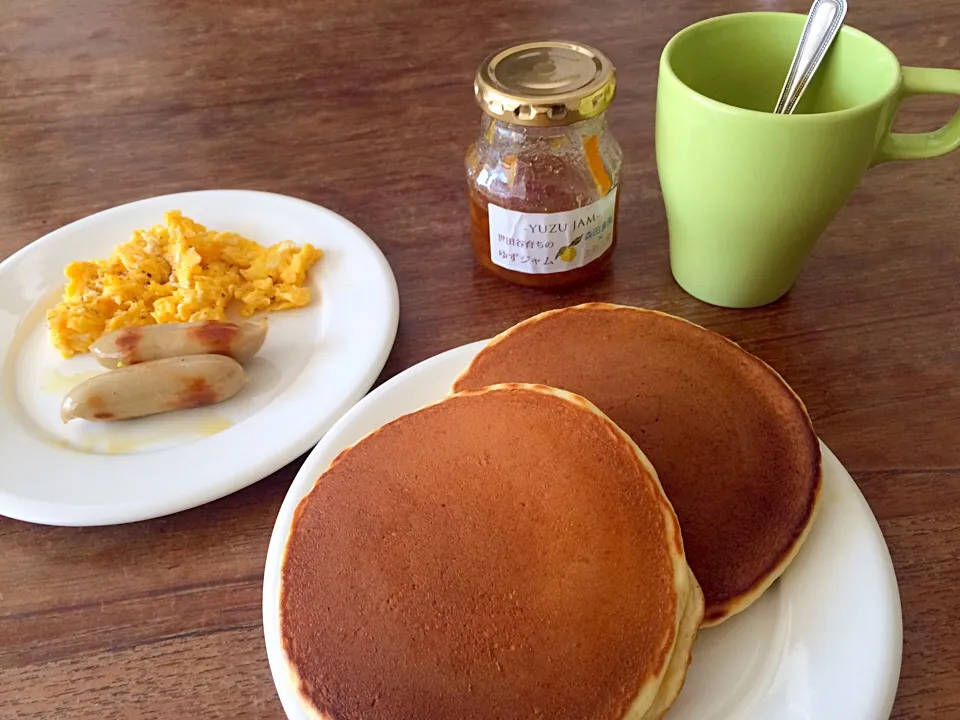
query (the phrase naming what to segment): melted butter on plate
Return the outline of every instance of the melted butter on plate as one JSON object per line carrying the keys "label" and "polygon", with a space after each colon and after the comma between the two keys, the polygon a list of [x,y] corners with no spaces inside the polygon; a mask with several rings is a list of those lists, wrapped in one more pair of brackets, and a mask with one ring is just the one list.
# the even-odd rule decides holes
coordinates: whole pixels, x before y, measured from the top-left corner
{"label": "melted butter on plate", "polygon": [[101,374],[105,370],[100,370],[81,372],[64,375],[60,373],[55,369],[49,369],[41,376],[41,390],[46,394],[64,395],[68,393],[78,385],[87,380]]}
{"label": "melted butter on plate", "polygon": [[233,426],[233,421],[221,416],[205,414],[201,417],[185,421],[182,416],[173,421],[147,431],[131,434],[121,427],[123,423],[132,423],[136,420],[113,423],[86,423],[87,429],[78,440],[67,445],[83,452],[118,455],[166,448],[215,435]]}

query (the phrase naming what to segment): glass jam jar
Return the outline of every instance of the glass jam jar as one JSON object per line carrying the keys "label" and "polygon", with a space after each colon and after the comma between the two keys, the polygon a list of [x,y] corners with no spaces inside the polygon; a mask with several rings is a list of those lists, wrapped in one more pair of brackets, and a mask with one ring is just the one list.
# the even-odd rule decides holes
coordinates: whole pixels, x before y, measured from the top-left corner
{"label": "glass jam jar", "polygon": [[582,283],[601,272],[609,263],[616,246],[618,197],[623,152],[607,127],[604,113],[615,96],[616,80],[614,66],[601,52],[587,46],[563,42],[535,42],[509,48],[490,56],[481,65],[475,78],[475,97],[484,112],[480,136],[469,149],[466,158],[473,249],[478,263],[502,279],[527,286],[554,287]]}

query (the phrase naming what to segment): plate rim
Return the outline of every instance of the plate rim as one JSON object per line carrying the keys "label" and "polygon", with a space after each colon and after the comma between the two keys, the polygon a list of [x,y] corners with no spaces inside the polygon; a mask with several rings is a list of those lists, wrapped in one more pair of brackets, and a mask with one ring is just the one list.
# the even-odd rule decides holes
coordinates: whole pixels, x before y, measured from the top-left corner
{"label": "plate rim", "polygon": [[[61,234],[83,231],[85,227],[141,205],[176,202],[188,197],[193,201],[216,196],[237,196],[236,202],[243,202],[244,197],[300,205],[306,210],[323,215],[350,228],[371,255],[387,301],[386,331],[366,371],[357,381],[353,390],[320,421],[306,424],[296,438],[270,453],[262,453],[260,461],[248,463],[241,472],[231,474],[229,482],[210,483],[203,489],[165,501],[153,500],[148,508],[136,500],[102,504],[58,503],[21,496],[0,488],[0,515],[33,524],[68,527],[96,527],[136,522],[165,516],[197,507],[227,496],[252,485],[293,462],[317,444],[331,427],[367,393],[381,373],[394,346],[399,326],[400,304],[398,286],[392,268],[382,250],[368,234],[351,220],[328,208],[305,199],[268,191],[245,189],[207,188],[170,193],[138,199],[110,207],[72,221],[35,239],[0,262],[0,279],[17,262],[22,262]],[[103,463],[116,462],[121,456],[102,456]],[[5,367],[10,357],[5,354],[0,360],[0,368]],[[58,452],[72,453],[77,451],[64,448]],[[156,452],[176,452],[176,447]]]}
{"label": "plate rim", "polygon": [[[344,444],[337,441],[340,427],[347,427],[379,402],[381,397],[396,387],[406,384],[412,376],[422,373],[456,355],[464,354],[464,367],[489,342],[489,338],[454,347],[427,358],[407,368],[373,390],[339,419],[305,459],[289,487],[275,519],[264,564],[261,602],[263,633],[271,675],[279,699],[287,717],[293,720],[313,720],[312,716],[299,701],[291,684],[279,633],[279,585],[280,565],[294,512],[302,499],[310,492],[316,479],[327,467],[316,467],[325,453],[331,453],[331,458],[356,443]],[[835,464],[845,492],[855,499],[870,527],[868,531],[875,547],[883,553],[883,573],[891,587],[890,612],[894,634],[888,682],[878,688],[868,705],[878,714],[865,717],[889,717],[896,698],[902,663],[903,629],[901,601],[896,573],[887,544],[875,515],[853,478],[829,447],[818,437],[825,463]],[[423,401],[426,405],[437,399]]]}

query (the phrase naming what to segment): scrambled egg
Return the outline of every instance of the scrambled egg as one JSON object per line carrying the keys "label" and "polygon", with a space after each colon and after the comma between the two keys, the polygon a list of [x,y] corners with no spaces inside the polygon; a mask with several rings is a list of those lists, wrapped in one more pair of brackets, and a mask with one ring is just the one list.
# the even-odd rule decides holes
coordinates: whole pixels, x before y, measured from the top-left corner
{"label": "scrambled egg", "polygon": [[236,300],[235,309],[244,318],[261,311],[269,312],[306,306],[311,300],[310,290],[304,286],[308,271],[323,253],[308,243],[300,248],[288,240],[266,248],[235,233],[210,231],[175,210],[164,215],[164,224],[145,230],[136,230],[129,242],[116,246],[109,259],[70,263],[65,269],[66,283],[62,301],[47,313],[51,343],[66,357],[84,352],[103,334],[130,326],[206,320],[225,320],[228,307]]}

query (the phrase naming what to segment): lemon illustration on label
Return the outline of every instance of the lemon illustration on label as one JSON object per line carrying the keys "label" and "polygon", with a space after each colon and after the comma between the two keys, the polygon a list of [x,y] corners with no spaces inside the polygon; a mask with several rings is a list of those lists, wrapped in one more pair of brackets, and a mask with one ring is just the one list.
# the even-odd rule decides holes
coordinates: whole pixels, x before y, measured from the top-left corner
{"label": "lemon illustration on label", "polygon": [[575,246],[579,245],[584,235],[582,235],[575,238],[568,246],[564,246],[559,249],[554,259],[558,259],[568,263],[573,261],[577,256],[578,252]]}

